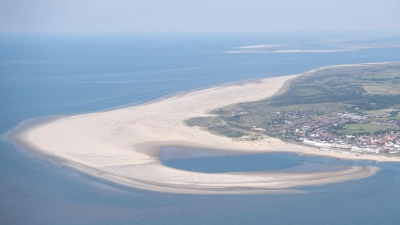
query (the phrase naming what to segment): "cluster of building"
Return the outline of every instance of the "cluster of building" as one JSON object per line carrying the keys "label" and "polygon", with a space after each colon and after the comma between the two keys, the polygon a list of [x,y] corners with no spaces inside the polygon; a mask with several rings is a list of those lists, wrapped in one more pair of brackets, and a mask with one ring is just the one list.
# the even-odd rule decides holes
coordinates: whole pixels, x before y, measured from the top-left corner
{"label": "cluster of building", "polygon": [[357,143],[351,146],[350,149],[351,151],[362,152],[369,152],[378,153],[382,152],[395,153],[400,153],[400,131],[396,130],[398,131],[391,130],[386,132],[374,135],[362,135],[358,137],[357,138]]}
{"label": "cluster of building", "polygon": [[[283,117],[280,118],[281,123],[290,124],[294,124],[289,126],[282,126],[285,128],[279,130],[275,129],[271,130],[261,128],[253,127],[254,130],[263,131],[275,135],[283,136],[285,138],[301,142],[305,144],[330,149],[335,149],[346,150],[355,152],[380,153],[389,153],[400,154],[400,121],[388,118],[376,121],[370,119],[390,117],[390,114],[374,115],[363,116],[353,113],[339,113],[335,116],[323,115],[318,116],[315,112],[313,116],[311,112],[294,111],[296,112],[285,112]],[[369,123],[374,125],[390,127],[387,131],[383,131],[379,133],[369,134],[355,134],[351,135],[345,134],[339,134],[335,132],[335,128],[339,129],[346,124],[365,124]],[[296,120],[302,118],[309,118],[299,124]]]}
{"label": "cluster of building", "polygon": [[392,127],[396,129],[400,129],[400,122],[396,120],[385,120],[381,121],[374,121],[370,123],[376,125],[380,126],[383,126]]}

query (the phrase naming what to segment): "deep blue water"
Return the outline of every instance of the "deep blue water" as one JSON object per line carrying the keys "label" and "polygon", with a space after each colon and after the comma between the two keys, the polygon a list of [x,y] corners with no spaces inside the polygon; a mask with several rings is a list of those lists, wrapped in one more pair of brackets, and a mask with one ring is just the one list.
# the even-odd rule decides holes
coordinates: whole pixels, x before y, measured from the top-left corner
{"label": "deep blue water", "polygon": [[[400,61],[400,48],[387,49],[381,48],[345,52],[319,53],[228,54],[224,51],[236,50],[238,46],[265,44],[284,44],[286,49],[297,48],[325,48],[340,45],[331,38],[346,36],[348,43],[382,43],[400,41],[399,36],[369,38],[361,35],[345,34],[301,35],[297,34],[273,34],[267,35],[204,35],[108,37],[0,36],[0,133],[4,133],[27,119],[52,115],[80,113],[107,109],[146,102],[170,94],[234,81],[299,73],[322,66],[340,64],[393,61]],[[310,194],[272,195],[185,195],[158,193],[128,188],[87,176],[68,168],[44,161],[5,142],[0,142],[0,224],[219,224],[400,224],[400,175],[397,164],[380,164],[384,169],[376,176],[361,180],[316,187],[304,187]]]}

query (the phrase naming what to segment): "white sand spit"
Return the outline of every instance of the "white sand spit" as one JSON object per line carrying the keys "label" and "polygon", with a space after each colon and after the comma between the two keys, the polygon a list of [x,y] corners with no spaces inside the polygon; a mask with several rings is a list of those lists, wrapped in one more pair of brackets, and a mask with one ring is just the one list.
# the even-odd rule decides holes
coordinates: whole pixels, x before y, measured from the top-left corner
{"label": "white sand spit", "polygon": [[345,170],[334,172],[306,173],[273,173],[269,172],[245,173],[228,173],[210,174],[185,171],[170,168],[161,164],[158,153],[161,146],[177,146],[196,147],[244,152],[255,152],[284,151],[325,155],[346,158],[384,160],[391,161],[389,158],[370,156],[356,156],[349,154],[342,154],[331,152],[320,152],[313,148],[286,143],[274,138],[269,138],[258,141],[246,142],[234,142],[229,138],[214,135],[194,127],[184,126],[184,120],[192,117],[206,116],[205,112],[226,105],[241,102],[259,100],[273,95],[287,80],[295,76],[285,76],[231,84],[183,94],[142,105],[103,112],[64,117],[21,130],[13,136],[22,145],[48,157],[61,158],[63,163],[93,175],[134,187],[159,191],[181,193],[227,193],[294,192],[296,187],[306,185],[320,185],[328,183],[364,178],[375,174],[379,169],[375,167],[351,167]]}

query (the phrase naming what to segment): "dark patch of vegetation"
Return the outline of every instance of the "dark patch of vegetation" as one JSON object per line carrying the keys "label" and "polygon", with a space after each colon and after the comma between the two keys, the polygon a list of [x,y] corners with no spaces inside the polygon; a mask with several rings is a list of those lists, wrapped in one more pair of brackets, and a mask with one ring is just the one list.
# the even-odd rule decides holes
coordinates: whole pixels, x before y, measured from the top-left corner
{"label": "dark patch of vegetation", "polygon": [[225,136],[233,138],[238,138],[243,136],[244,134],[244,133],[237,131],[233,130],[230,128],[226,126],[210,126],[212,127],[208,127],[208,130],[219,134]]}
{"label": "dark patch of vegetation", "polygon": [[186,125],[191,126],[198,126],[203,127],[201,126],[206,126],[208,123],[212,118],[213,117],[194,117],[196,118],[191,118],[185,121]]}
{"label": "dark patch of vegetation", "polygon": [[[361,98],[355,99],[351,101],[348,102],[353,105],[355,105],[354,106],[363,110],[377,110],[390,108],[396,105],[400,104],[400,95],[383,95],[375,94],[371,96],[365,96]],[[400,84],[399,87],[400,89]]]}

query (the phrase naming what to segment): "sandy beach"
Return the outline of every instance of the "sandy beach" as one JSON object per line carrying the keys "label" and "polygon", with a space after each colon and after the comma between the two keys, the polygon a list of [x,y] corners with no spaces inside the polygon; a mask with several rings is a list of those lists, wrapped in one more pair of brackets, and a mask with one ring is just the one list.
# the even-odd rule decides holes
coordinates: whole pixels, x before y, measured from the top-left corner
{"label": "sandy beach", "polygon": [[207,116],[206,111],[234,103],[258,100],[269,97],[278,91],[284,82],[296,76],[278,77],[235,83],[177,95],[146,104],[102,112],[62,117],[23,128],[9,136],[17,145],[40,156],[56,159],[61,163],[92,175],[133,187],[163,192],[208,194],[259,193],[263,192],[272,193],[298,192],[295,187],[311,185],[319,185],[363,178],[371,176],[378,172],[379,168],[370,166],[364,167],[354,166],[344,170],[333,172],[307,173],[281,173],[265,172],[208,174],[178,170],[162,165],[159,156],[160,149],[164,146],[171,146],[192,147],[225,150],[247,153],[279,151],[292,152],[299,154],[310,154],[349,159],[367,159],[379,161],[399,161],[399,159],[380,156],[347,154],[335,152],[320,151],[314,148],[284,142],[274,138],[268,138],[256,141],[234,141],[230,138],[218,136],[201,130],[197,127],[189,127],[184,124],[184,120],[194,117]]}

